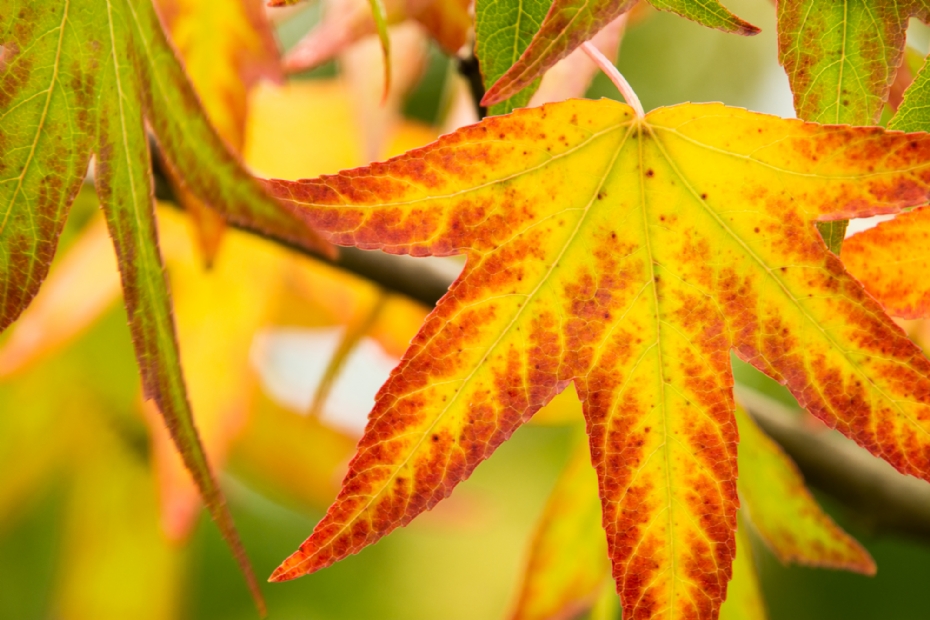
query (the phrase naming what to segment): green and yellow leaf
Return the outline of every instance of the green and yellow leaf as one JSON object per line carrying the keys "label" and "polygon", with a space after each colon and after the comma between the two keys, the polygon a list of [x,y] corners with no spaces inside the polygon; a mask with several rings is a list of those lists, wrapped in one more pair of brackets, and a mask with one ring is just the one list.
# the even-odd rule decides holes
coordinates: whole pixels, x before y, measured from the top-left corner
{"label": "green and yellow leaf", "polygon": [[766,620],[767,614],[754,561],[753,552],[746,519],[744,518],[745,510],[741,510],[738,514],[738,526],[736,534],[736,542],[737,548],[735,557],[733,561],[733,576],[728,586],[726,599],[720,608],[720,620]]}
{"label": "green and yellow leaf", "polygon": [[[555,618],[572,618],[594,605],[600,589],[611,572],[605,536],[601,524],[601,508],[598,496],[597,477],[591,466],[590,452],[581,432],[569,460],[548,500],[533,537],[529,560],[524,571],[524,578],[519,597],[511,617],[515,620],[549,620]],[[610,588],[610,595],[615,598],[614,588]]]}
{"label": "green and yellow leaf", "polygon": [[841,569],[868,574],[875,574],[875,564],[866,550],[835,524],[831,518],[822,511],[807,489],[797,468],[776,443],[766,436],[742,408],[737,407],[736,414],[740,436],[739,457],[739,493],[742,506],[759,536],[782,562]]}
{"label": "green and yellow leaf", "polygon": [[824,123],[872,124],[878,121],[903,56],[908,18],[915,17],[925,22],[930,21],[930,4],[923,0],[842,0],[831,2],[816,0],[793,0],[777,3],[778,19],[779,59],[788,74],[798,116],[806,120]]}
{"label": "green and yellow leaf", "polygon": [[[927,242],[930,231],[930,210],[924,207],[899,215],[893,220],[853,235],[844,246],[842,254],[843,262],[854,276],[861,281],[867,290],[878,299],[890,314],[903,318],[920,318],[930,314],[930,289],[925,275],[930,267],[930,247]],[[908,132],[929,130],[930,124],[930,69],[925,63],[904,95],[903,102],[889,124],[889,128]]]}
{"label": "green and yellow leaf", "polygon": [[[523,16],[525,0],[501,0],[497,2],[486,1],[487,10],[483,11],[479,0],[476,15],[476,29],[480,43],[483,31],[490,42],[481,60],[498,53],[504,57],[493,61],[494,69],[490,72],[497,75],[492,80],[487,73],[484,78],[491,83],[482,101],[482,105],[493,106],[511,98],[524,89],[529,87],[551,67],[620,16],[632,10],[639,0],[554,0],[537,28],[532,22],[536,17],[536,11],[516,23],[528,22],[525,27],[520,26],[510,36],[520,40],[510,43],[506,35],[514,22],[512,15]],[[672,12],[706,26],[737,34],[752,35],[759,33],[759,29],[735,16],[715,0],[700,2],[693,0],[648,0],[649,4],[660,10]],[[504,59],[509,66],[499,73],[498,63]],[[518,49],[520,56],[514,62],[511,52]],[[497,36],[507,42],[506,51],[504,42],[493,41]],[[530,8],[538,3],[529,3]],[[529,44],[524,42],[530,36]]]}
{"label": "green and yellow leaf", "polygon": [[165,35],[150,0],[76,0],[65,3],[19,2],[4,0],[0,5],[3,59],[0,77],[0,114],[4,118],[0,154],[0,200],[3,212],[0,228],[0,278],[3,282],[0,328],[6,328],[30,302],[45,275],[68,209],[84,179],[91,153],[95,154],[94,179],[118,259],[126,305],[146,397],[154,399],[216,522],[236,553],[256,597],[260,598],[218,487],[214,481],[195,428],[184,385],[154,219],[147,121],[177,175],[197,198],[221,210],[228,221],[327,254],[332,249],[296,217],[265,193],[212,129]]}
{"label": "green and yellow leaf", "polygon": [[615,577],[627,617],[715,618],[725,595],[736,545],[736,432],[729,350],[781,382],[814,414],[906,473],[930,478],[930,363],[832,255],[813,226],[816,221],[895,211],[924,202],[930,192],[930,136],[861,128],[820,126],[709,104],[661,108],[638,120],[628,106],[604,100],[567,102],[490,118],[388,162],[317,179],[267,185],[336,243],[420,256],[466,254],[466,268],[428,319],[380,393],[340,494],[311,537],[271,575],[276,582],[313,572],[359,550],[437,503],[541,407],[573,381],[583,403]]}

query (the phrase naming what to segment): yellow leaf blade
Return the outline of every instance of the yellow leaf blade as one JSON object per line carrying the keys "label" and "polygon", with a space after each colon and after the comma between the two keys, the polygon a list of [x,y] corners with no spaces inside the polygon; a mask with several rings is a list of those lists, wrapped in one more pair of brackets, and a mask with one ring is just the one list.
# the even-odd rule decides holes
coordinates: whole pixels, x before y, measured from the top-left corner
{"label": "yellow leaf blade", "polygon": [[736,536],[737,542],[737,552],[733,562],[733,577],[728,586],[727,597],[720,610],[720,620],[766,620],[767,615],[755,567],[750,538],[747,531],[748,526],[744,517],[744,511],[740,511]]}

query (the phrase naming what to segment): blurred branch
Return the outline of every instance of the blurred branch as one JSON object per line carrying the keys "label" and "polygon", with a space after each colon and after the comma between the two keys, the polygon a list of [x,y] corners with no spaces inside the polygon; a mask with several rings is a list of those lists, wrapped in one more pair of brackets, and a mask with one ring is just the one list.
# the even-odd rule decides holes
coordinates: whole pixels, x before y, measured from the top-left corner
{"label": "blurred branch", "polygon": [[459,73],[468,83],[479,121],[487,116],[487,108],[480,103],[484,96],[485,90],[477,57],[472,52],[467,58],[456,58],[457,68]]}
{"label": "blurred branch", "polygon": [[755,391],[737,386],[735,390],[737,398],[764,431],[779,443],[800,469],[807,483],[827,493],[840,501],[854,513],[854,517],[865,527],[873,532],[903,534],[930,541],[930,483],[898,472],[889,464],[834,431],[814,427],[798,412]]}
{"label": "blurred branch", "polygon": [[[808,483],[835,497],[852,510],[864,526],[877,532],[893,532],[930,540],[930,483],[900,474],[890,465],[836,433],[813,428],[795,411],[755,391],[737,387],[738,398],[762,429],[783,447],[786,453],[795,461]],[[388,291],[401,294],[432,307],[447,291],[452,278],[419,259],[351,248],[341,248],[338,260],[329,261],[298,247],[290,246],[296,251],[367,279]],[[160,200],[178,204],[165,178],[157,157],[153,157],[157,196]]]}

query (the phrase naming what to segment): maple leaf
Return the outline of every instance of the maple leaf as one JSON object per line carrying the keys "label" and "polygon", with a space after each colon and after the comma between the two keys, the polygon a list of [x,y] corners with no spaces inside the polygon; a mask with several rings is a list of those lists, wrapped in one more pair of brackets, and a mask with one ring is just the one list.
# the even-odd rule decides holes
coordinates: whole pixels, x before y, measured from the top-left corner
{"label": "maple leaf", "polygon": [[930,137],[863,128],[819,126],[710,104],[661,108],[639,120],[630,107],[616,102],[575,100],[488,119],[386,163],[299,182],[269,181],[267,185],[336,243],[414,255],[467,255],[464,271],[427,320],[379,395],[338,498],[313,533],[271,576],[277,582],[313,572],[357,551],[436,504],[536,411],[573,381],[583,404],[612,562],[626,617],[716,618],[731,573],[736,523],[736,431],[729,350],[788,386],[804,407],[906,473],[930,478],[930,451],[924,438],[930,424],[930,363],[825,247],[813,225],[816,220],[897,211],[925,200],[930,188]]}
{"label": "maple leaf", "polygon": [[[909,17],[916,17],[927,24],[930,19],[930,4],[924,0],[865,0],[861,2],[819,2],[815,0],[789,0],[777,2],[777,18],[779,60],[788,76],[798,117],[811,122],[863,125],[877,124],[904,56],[906,30]],[[842,221],[817,224],[830,249],[839,254],[848,222]]]}
{"label": "maple leaf", "polygon": [[[0,234],[0,330],[10,324],[29,303],[45,276],[70,205],[84,180],[91,154],[95,154],[94,179],[118,257],[126,305],[146,396],[155,400],[220,529],[230,543],[247,577],[251,575],[231,520],[197,437],[182,377],[169,299],[156,237],[146,119],[181,179],[196,197],[221,210],[228,221],[322,252],[329,252],[328,246],[311,230],[264,193],[210,127],[148,0],[78,0],[66,3],[15,2],[6,0],[0,6],[3,58],[0,77],[0,175],[0,202],[3,212]],[[257,586],[252,579],[252,591],[259,600]]]}
{"label": "maple leaf", "polygon": [[[533,83],[554,64],[593,37],[611,22],[634,8],[639,0],[554,0],[539,23],[543,2],[524,2],[520,0],[479,0],[476,4],[476,29],[479,51],[484,44],[487,48],[480,58],[491,66],[485,76],[493,85],[487,90],[481,105],[492,106],[510,98]],[[728,32],[746,35],[758,34],[759,29],[735,16],[715,0],[700,3],[693,0],[648,0],[650,5],[660,10],[672,12],[706,26]],[[523,21],[538,23],[538,28],[522,26]],[[504,71],[498,67],[502,59],[510,66]],[[520,56],[511,59],[512,52]],[[497,37],[506,43],[497,43]],[[513,20],[515,14],[521,19]]]}

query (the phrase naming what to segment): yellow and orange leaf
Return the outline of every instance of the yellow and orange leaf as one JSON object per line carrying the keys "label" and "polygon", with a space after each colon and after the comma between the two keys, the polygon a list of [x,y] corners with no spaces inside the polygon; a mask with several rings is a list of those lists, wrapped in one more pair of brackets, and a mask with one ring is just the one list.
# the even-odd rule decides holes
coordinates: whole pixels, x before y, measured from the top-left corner
{"label": "yellow and orange leaf", "polygon": [[874,574],[876,565],[866,550],[840,528],[820,508],[805,486],[802,478],[795,465],[774,441],[767,437],[741,408],[737,406],[736,415],[740,434],[739,461],[739,494],[743,509],[748,513],[752,525],[776,556],[783,562],[795,562],[806,565],[843,569],[866,574]]}
{"label": "yellow and orange leaf", "polygon": [[865,288],[882,303],[889,314],[903,318],[921,318],[930,315],[930,283],[926,278],[930,265],[930,208],[923,207],[897,216],[894,220],[881,223],[877,226],[851,236],[844,244],[842,251],[842,259],[849,272],[862,282]]}
{"label": "yellow and orange leaf", "polygon": [[318,570],[364,547],[439,502],[536,411],[573,381],[583,403],[614,572],[626,618],[716,618],[725,595],[735,549],[737,438],[729,351],[785,384],[811,412],[904,472],[930,479],[930,363],[825,247],[814,222],[897,211],[924,202],[930,192],[930,136],[860,128],[806,124],[712,104],[663,107],[638,120],[630,107],[614,102],[576,100],[487,119],[391,161],[332,176],[295,182],[270,181],[267,187],[336,243],[418,256],[466,254],[465,270],[437,306],[380,392],[339,496],[310,538],[271,575],[276,582]]}

